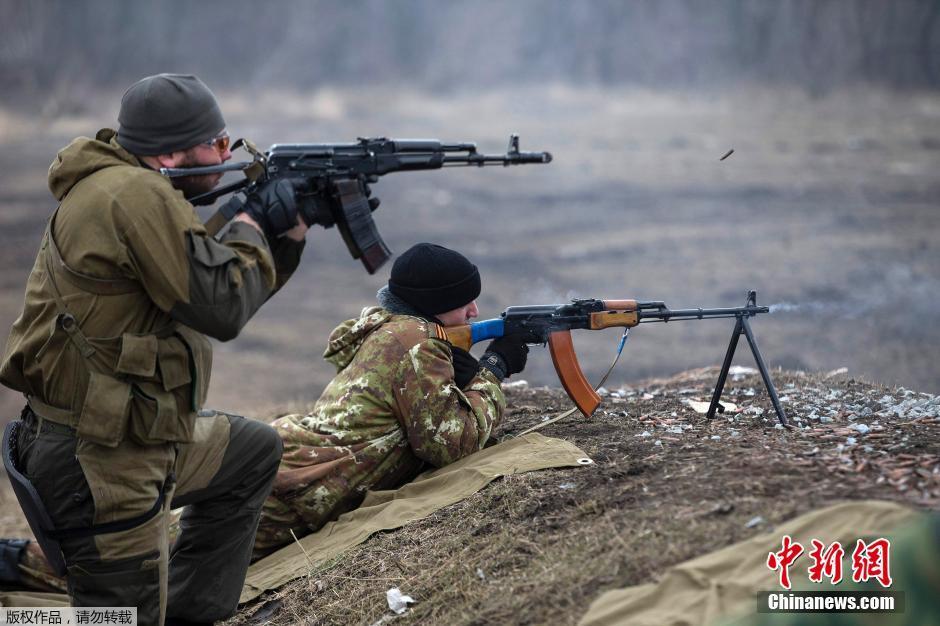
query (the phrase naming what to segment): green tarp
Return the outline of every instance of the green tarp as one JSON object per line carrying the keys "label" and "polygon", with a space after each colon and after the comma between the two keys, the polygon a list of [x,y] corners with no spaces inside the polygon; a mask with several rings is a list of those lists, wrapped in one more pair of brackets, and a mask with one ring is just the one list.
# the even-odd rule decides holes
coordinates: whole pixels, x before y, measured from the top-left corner
{"label": "green tarp", "polygon": [[364,541],[375,532],[398,528],[412,521],[421,519],[446,506],[461,501],[480,490],[493,480],[501,476],[555,467],[565,467],[591,464],[585,453],[567,441],[545,437],[537,433],[531,433],[483,450],[446,467],[425,473],[397,490],[370,492],[360,507],[343,515],[317,532],[268,556],[250,567],[241,598],[242,603],[251,600],[266,590],[276,588],[309,572],[311,566],[326,562],[352,547]]}
{"label": "green tarp", "polygon": [[[365,540],[374,532],[393,529],[423,518],[444,507],[457,502],[475,493],[500,476],[556,467],[568,467],[592,464],[585,453],[569,442],[532,433],[485,449],[446,467],[425,473],[397,490],[369,492],[360,508],[343,515],[317,532],[301,539],[299,543],[290,545],[253,564],[249,569],[240,601],[247,602],[266,590],[276,588],[307,573],[311,564],[323,563]],[[68,606],[68,597],[61,594],[26,592],[0,592],[0,606]]]}

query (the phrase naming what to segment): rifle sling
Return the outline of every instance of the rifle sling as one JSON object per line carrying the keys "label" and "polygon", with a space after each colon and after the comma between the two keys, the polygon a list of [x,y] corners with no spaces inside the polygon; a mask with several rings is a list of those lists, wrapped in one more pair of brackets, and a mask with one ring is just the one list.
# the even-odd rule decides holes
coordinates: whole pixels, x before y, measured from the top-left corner
{"label": "rifle sling", "polygon": [[234,196],[220,206],[218,210],[209,217],[204,224],[208,234],[214,238],[230,220],[235,217],[245,204],[236,196]]}

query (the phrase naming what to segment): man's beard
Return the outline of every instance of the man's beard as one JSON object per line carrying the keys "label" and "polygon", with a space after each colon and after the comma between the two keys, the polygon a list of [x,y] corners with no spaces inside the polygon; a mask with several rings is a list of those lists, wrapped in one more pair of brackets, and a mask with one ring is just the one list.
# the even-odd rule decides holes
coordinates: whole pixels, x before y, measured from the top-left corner
{"label": "man's beard", "polygon": [[[210,175],[188,176],[175,177],[171,179],[172,185],[177,189],[183,192],[185,198],[190,199],[210,191],[215,188],[221,178],[221,174],[208,174]],[[192,156],[187,154],[181,164],[177,167],[198,167],[202,166]]]}

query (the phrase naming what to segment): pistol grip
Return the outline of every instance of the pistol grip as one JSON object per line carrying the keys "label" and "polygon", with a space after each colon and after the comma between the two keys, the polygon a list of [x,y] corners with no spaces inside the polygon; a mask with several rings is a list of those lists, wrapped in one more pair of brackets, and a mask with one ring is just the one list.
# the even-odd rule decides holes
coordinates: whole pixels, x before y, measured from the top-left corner
{"label": "pistol grip", "polygon": [[548,339],[551,357],[557,374],[568,395],[585,417],[590,417],[597,408],[601,401],[600,397],[588,382],[580,368],[574,349],[570,331],[564,330],[550,333]]}

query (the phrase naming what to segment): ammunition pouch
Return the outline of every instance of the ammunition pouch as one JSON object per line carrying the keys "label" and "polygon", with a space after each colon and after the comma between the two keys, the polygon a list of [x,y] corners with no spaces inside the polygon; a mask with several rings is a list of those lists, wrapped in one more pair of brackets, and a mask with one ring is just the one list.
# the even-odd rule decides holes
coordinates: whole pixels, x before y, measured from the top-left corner
{"label": "ammunition pouch", "polygon": [[128,519],[85,527],[56,529],[37,491],[19,467],[19,455],[17,449],[18,429],[24,427],[23,420],[16,420],[7,424],[3,434],[2,445],[3,465],[10,479],[13,490],[29,524],[30,528],[54,572],[60,577],[66,574],[67,568],[60,542],[64,540],[125,531],[134,528],[147,522],[161,512],[167,495],[175,483],[175,475],[171,472],[167,477],[152,508],[143,514]]}
{"label": "ammunition pouch", "polygon": [[[211,365],[211,349],[204,337],[184,327],[172,326],[154,334],[142,335],[125,334],[117,338],[87,340],[95,349],[94,355],[86,361],[89,365],[87,382],[75,425],[79,438],[109,447],[116,447],[126,436],[142,445],[155,445],[167,442],[192,442],[197,411],[204,401],[207,393],[208,375],[199,376],[200,372],[208,372]],[[46,416],[40,408],[38,415],[58,421],[55,416]]]}
{"label": "ammunition pouch", "polygon": [[52,407],[30,398],[36,412],[43,418],[75,428],[79,438],[107,447],[115,447],[127,437],[142,445],[153,445],[169,442],[183,443],[192,442],[197,411],[205,400],[211,363],[211,345],[202,335],[171,320],[163,326],[143,334],[128,333],[106,338],[86,336],[67,306],[58,284],[59,278],[82,292],[113,296],[139,292],[143,288],[131,279],[104,280],[87,276],[72,269],[63,260],[52,235],[53,215],[44,240],[45,262],[58,312],[55,325],[38,359],[56,359],[70,342],[80,356],[83,367],[76,368],[75,386],[82,391],[69,408]]}

